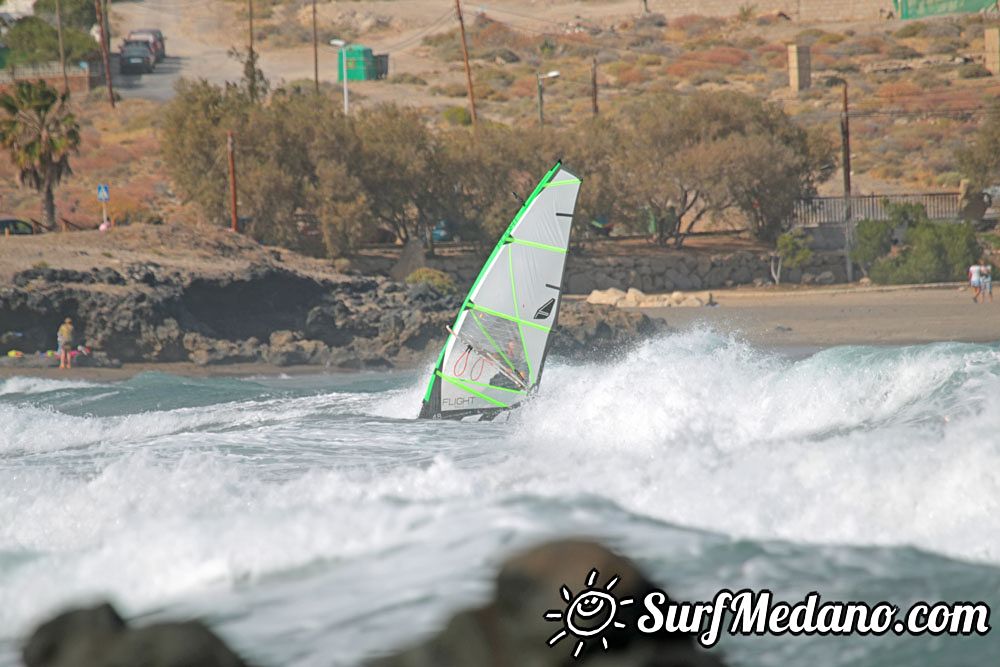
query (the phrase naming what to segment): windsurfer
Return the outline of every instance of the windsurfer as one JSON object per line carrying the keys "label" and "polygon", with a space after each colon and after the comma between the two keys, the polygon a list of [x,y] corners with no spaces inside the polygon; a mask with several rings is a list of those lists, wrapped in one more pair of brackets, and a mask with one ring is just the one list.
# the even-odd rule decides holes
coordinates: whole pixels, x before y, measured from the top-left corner
{"label": "windsurfer", "polygon": [[513,368],[510,369],[521,379],[522,386],[518,386],[507,374],[499,371],[489,380],[489,384],[494,386],[515,389],[522,389],[527,383],[528,378],[524,372],[517,369],[521,356],[516,341],[509,339],[505,346],[505,361],[508,361]]}

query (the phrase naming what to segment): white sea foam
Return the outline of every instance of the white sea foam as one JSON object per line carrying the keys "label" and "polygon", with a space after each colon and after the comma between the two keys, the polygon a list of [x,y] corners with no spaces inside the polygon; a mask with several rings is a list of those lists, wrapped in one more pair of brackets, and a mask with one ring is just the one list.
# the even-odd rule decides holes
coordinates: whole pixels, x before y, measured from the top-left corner
{"label": "white sea foam", "polygon": [[21,394],[26,395],[47,393],[71,389],[86,388],[97,386],[90,382],[71,380],[58,380],[43,378],[16,376],[0,380],[0,396],[15,394]]}
{"label": "white sea foam", "polygon": [[109,594],[133,612],[210,591],[234,589],[317,564],[351,562],[378,581],[380,563],[406,561],[422,571],[468,573],[523,536],[565,531],[629,534],[630,527],[604,525],[595,503],[634,518],[638,537],[664,522],[731,536],[805,544],[910,545],[963,559],[1000,564],[1000,373],[1000,358],[995,347],[948,345],[895,349],[839,348],[795,362],[705,331],[661,338],[608,365],[550,365],[541,394],[504,424],[403,421],[416,413],[425,388],[423,377],[408,387],[369,393],[330,392],[223,402],[170,410],[141,409],[115,417],[70,416],[55,409],[0,403],[0,627],[15,634],[59,605],[92,594]]}

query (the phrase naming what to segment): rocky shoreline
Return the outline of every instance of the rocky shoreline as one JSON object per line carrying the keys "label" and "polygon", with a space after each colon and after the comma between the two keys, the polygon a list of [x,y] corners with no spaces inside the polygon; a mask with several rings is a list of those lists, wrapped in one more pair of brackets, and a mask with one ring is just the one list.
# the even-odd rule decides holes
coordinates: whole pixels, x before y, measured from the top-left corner
{"label": "rocky shoreline", "polygon": [[[73,318],[78,341],[94,351],[91,355],[78,357],[81,366],[114,367],[126,363],[165,363],[190,362],[203,367],[256,363],[282,367],[304,365],[335,369],[384,369],[417,366],[435,355],[460,304],[460,296],[442,293],[425,284],[408,285],[382,277],[333,273],[322,275],[273,264],[257,263],[211,275],[153,262],[133,262],[118,269],[105,266],[85,270],[37,267],[16,272],[9,285],[0,288],[0,367],[17,368],[57,365],[57,360],[44,352],[56,348],[55,333],[64,316]],[[605,356],[666,328],[664,321],[611,307],[566,301],[560,314],[560,325],[553,340],[552,354],[574,358]],[[10,350],[24,353],[23,357],[6,356]]]}

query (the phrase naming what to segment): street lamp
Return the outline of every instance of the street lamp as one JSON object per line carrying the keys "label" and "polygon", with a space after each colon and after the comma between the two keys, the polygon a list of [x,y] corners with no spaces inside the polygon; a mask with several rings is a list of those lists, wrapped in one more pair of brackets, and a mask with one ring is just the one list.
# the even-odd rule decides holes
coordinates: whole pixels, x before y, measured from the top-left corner
{"label": "street lamp", "polygon": [[538,111],[539,123],[540,127],[544,127],[543,96],[543,79],[559,78],[560,72],[556,70],[552,70],[545,74],[537,74],[537,91]]}
{"label": "street lamp", "polygon": [[344,112],[345,116],[349,114],[347,65],[347,58],[345,50],[346,42],[340,39],[332,39],[328,41],[331,46],[339,48],[341,65],[342,67],[341,72],[343,88],[343,96]]}

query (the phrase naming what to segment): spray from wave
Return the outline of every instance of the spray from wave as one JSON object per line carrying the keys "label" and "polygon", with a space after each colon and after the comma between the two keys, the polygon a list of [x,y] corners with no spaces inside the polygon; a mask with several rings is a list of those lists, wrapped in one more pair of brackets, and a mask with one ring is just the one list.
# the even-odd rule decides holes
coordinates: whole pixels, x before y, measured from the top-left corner
{"label": "spray from wave", "polygon": [[[149,377],[112,385],[55,388],[65,393],[50,401],[44,385],[22,385],[0,398],[0,627],[15,633],[66,600],[110,592],[127,610],[142,610],[212,591],[241,590],[303,570],[368,572],[364,586],[377,588],[385,603],[404,603],[379,567],[417,569],[432,588],[431,572],[472,577],[498,553],[528,539],[571,531],[610,536],[661,554],[676,548],[683,558],[714,540],[782,541],[807,551],[821,545],[916,547],[965,560],[1000,565],[1000,442],[1000,353],[992,346],[946,344],[905,348],[833,348],[799,360],[757,350],[732,339],[701,331],[654,340],[611,364],[549,365],[541,393],[502,424],[415,421],[426,376],[250,380]],[[67,411],[63,405],[72,396],[89,397],[84,407]],[[368,600],[359,591],[351,603],[362,609]]]}

